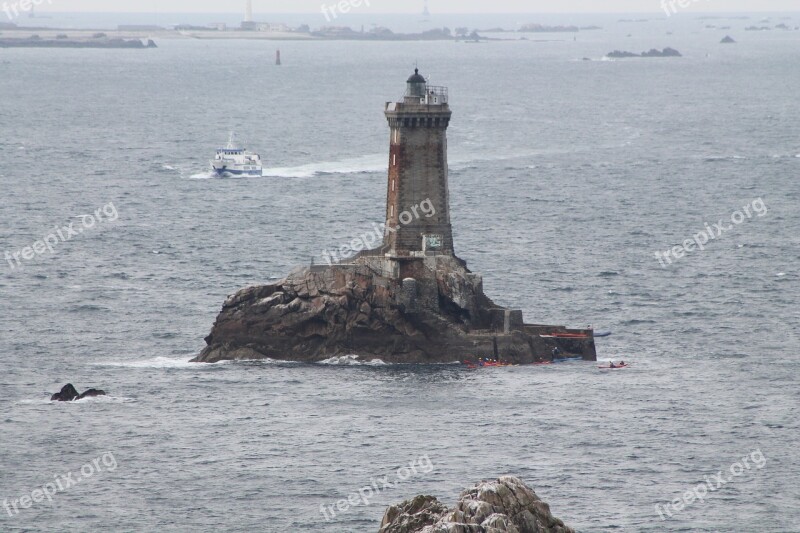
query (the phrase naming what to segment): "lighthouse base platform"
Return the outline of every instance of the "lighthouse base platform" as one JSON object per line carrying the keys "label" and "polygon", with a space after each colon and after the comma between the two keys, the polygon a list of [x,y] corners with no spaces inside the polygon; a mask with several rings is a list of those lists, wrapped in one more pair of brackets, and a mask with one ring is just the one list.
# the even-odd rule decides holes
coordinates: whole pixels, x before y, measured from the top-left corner
{"label": "lighthouse base platform", "polygon": [[365,254],[346,264],[297,269],[284,279],[272,284],[243,289],[226,300],[206,341],[207,347],[192,361],[210,363],[226,360],[270,359],[309,362],[317,362],[337,356],[354,355],[364,360],[379,359],[387,363],[431,364],[490,358],[520,364],[548,361],[555,357],[581,357],[586,360],[596,360],[593,330],[571,329],[561,326],[524,324],[521,311],[497,306],[483,293],[482,277],[467,270],[465,262],[451,255],[430,255],[398,257]]}

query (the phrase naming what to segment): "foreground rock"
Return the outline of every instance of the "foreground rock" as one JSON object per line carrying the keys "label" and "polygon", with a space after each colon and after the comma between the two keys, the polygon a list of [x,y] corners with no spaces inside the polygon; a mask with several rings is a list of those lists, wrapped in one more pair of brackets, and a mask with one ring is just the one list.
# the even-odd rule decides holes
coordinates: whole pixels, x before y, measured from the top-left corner
{"label": "foreground rock", "polygon": [[416,273],[407,272],[399,276],[386,271],[390,262],[382,258],[361,257],[352,264],[297,270],[285,279],[273,284],[245,289],[228,298],[206,341],[207,346],[194,361],[211,363],[223,360],[263,359],[267,358],[308,362],[318,362],[335,356],[357,355],[367,360],[378,358],[388,363],[449,363],[477,357],[493,357],[519,364],[550,360],[555,346],[562,357],[580,356],[588,360],[597,359],[591,330],[569,330],[562,326],[524,325],[521,311],[498,307],[484,294],[481,277],[470,272],[459,259],[449,255],[423,258],[415,264]]}
{"label": "foreground rock", "polygon": [[61,388],[60,392],[52,395],[50,401],[57,401],[68,402],[80,400],[89,397],[105,396],[106,394],[104,391],[96,389],[90,389],[81,394],[80,395],[72,384],[68,384]]}
{"label": "foreground rock", "polygon": [[460,495],[459,500],[453,509],[449,509],[432,496],[420,496],[387,509],[378,533],[574,533],[574,530],[552,515],[548,504],[544,502],[517,477],[505,476],[493,481],[483,481]]}

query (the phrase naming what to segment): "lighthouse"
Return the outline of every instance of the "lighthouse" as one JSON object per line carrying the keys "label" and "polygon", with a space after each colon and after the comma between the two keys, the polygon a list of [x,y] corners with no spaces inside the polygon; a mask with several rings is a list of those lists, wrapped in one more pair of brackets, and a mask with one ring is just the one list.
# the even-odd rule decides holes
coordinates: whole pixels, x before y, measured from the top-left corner
{"label": "lighthouse", "polygon": [[[390,151],[387,192],[384,250],[389,257],[416,257],[434,255],[455,255],[449,209],[447,146],[447,130],[451,117],[447,88],[429,85],[416,68],[414,73],[407,81],[406,92],[401,102],[387,102],[384,112],[390,128]],[[429,206],[425,215],[420,215],[417,208],[421,205]]]}

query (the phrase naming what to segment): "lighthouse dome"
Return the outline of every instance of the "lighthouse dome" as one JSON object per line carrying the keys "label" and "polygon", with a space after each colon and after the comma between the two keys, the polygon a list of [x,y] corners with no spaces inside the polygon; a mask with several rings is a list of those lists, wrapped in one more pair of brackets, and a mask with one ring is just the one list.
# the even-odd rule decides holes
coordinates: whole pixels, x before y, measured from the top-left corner
{"label": "lighthouse dome", "polygon": [[417,83],[425,84],[426,80],[423,76],[419,74],[419,69],[415,69],[415,73],[408,79],[407,83],[412,84],[419,84]]}

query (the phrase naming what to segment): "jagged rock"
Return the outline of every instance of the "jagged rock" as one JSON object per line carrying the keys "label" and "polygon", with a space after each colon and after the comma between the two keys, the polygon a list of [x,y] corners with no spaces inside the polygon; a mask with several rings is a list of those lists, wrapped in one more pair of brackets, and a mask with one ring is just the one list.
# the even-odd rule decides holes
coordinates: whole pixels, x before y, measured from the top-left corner
{"label": "jagged rock", "polygon": [[79,394],[75,388],[72,384],[68,384],[61,388],[61,392],[51,395],[51,401],[73,401],[79,397]]}
{"label": "jagged rock", "polygon": [[727,36],[721,40],[721,44],[733,44],[737,42],[731,37],[731,36]]}
{"label": "jagged rock", "polygon": [[81,394],[80,395],[72,384],[68,384],[61,388],[60,392],[52,395],[50,401],[58,401],[67,402],[74,401],[90,397],[103,396],[107,394],[104,391],[96,389],[90,389]]}
{"label": "jagged rock", "polygon": [[566,328],[524,325],[520,313],[498,307],[484,293],[481,277],[472,273],[456,257],[436,256],[419,261],[413,278],[405,276],[385,277],[376,263],[368,258],[358,259],[352,264],[294,270],[286,279],[268,285],[243,289],[227,299],[206,341],[207,346],[194,362],[214,362],[233,359],[273,359],[316,362],[336,356],[351,355],[397,363],[448,363],[471,358],[497,356],[510,362],[525,363],[550,359],[554,346],[559,346],[560,352],[596,359],[594,343],[589,331],[585,340],[579,342],[540,337]]}
{"label": "jagged rock", "polygon": [[574,530],[552,515],[548,504],[544,502],[517,477],[504,476],[494,481],[483,481],[461,494],[455,508],[449,509],[432,496],[418,496],[413,499],[388,508],[381,523],[379,533],[574,533]]}
{"label": "jagged rock", "polygon": [[107,392],[97,389],[89,389],[82,394],[77,398],[78,400],[83,399],[88,397],[92,397],[105,396]]}
{"label": "jagged rock", "polygon": [[425,527],[435,524],[442,516],[449,512],[448,508],[439,502],[435,497],[421,495],[410,500],[388,508],[382,521],[380,533],[403,533],[420,531]]}

